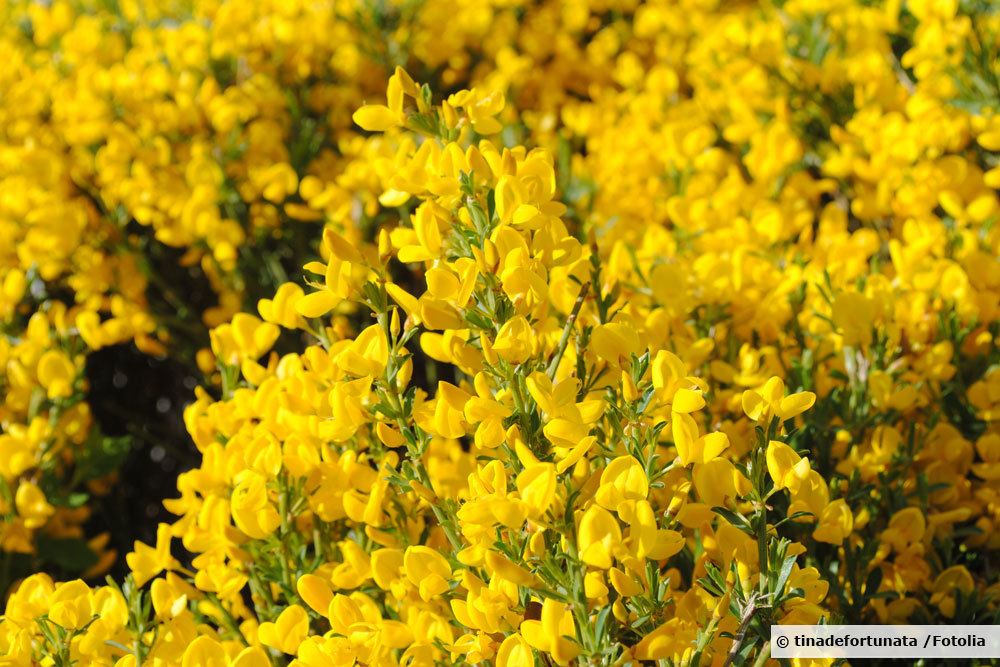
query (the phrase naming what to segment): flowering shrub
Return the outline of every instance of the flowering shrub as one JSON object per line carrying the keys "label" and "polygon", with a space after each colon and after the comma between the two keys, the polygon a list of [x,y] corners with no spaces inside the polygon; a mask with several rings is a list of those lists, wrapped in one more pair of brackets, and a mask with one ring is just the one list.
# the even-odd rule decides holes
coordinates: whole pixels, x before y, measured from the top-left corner
{"label": "flowering shrub", "polygon": [[[85,351],[128,339],[150,353],[195,357],[208,377],[183,416],[201,465],[182,474],[166,508],[178,518],[124,557],[131,574],[102,586],[55,579],[37,568],[12,590],[0,626],[0,650],[12,664],[204,665],[485,664],[497,665],[768,664],[771,623],[997,623],[997,583],[988,561],[1000,544],[1000,324],[1000,213],[999,16],[984,2],[907,3],[787,2],[783,4],[677,3],[399,4],[205,3],[181,23],[140,12],[29,6],[31,50],[20,26],[4,42],[23,71],[3,85],[26,96],[7,110],[3,197],[5,362],[3,550],[44,561],[84,535],[82,485],[105,485],[121,454],[90,428],[82,370]],[[175,259],[212,285],[220,305],[170,314],[162,275]],[[52,232],[52,219],[78,220],[77,232]],[[108,554],[79,573],[86,580],[115,559]]]}

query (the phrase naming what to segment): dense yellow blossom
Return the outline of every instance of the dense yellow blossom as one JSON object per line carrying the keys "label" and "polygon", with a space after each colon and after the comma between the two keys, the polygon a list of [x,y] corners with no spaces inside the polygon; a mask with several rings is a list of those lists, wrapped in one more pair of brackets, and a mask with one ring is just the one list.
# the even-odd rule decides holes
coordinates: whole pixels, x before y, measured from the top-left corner
{"label": "dense yellow blossom", "polygon": [[[0,654],[12,664],[177,665],[491,665],[768,664],[770,623],[983,623],[996,616],[999,591],[987,561],[1000,544],[1000,159],[999,16],[982,3],[803,0],[773,3],[595,1],[448,3],[259,2],[123,3],[119,10],[60,0],[4,8],[0,165],[0,376],[5,396],[0,409],[0,556],[37,555],[55,538],[87,539],[79,489],[98,490],[108,467],[80,476],[95,444],[84,370],[87,351],[129,340],[147,353],[187,355],[209,373],[183,417],[201,463],[180,475],[155,541],[122,556],[132,574],[102,586],[33,573],[14,586],[0,624]],[[159,274],[167,264],[200,275],[218,299],[207,309],[170,313],[180,297]],[[115,559],[108,554],[76,574],[91,579]]]}

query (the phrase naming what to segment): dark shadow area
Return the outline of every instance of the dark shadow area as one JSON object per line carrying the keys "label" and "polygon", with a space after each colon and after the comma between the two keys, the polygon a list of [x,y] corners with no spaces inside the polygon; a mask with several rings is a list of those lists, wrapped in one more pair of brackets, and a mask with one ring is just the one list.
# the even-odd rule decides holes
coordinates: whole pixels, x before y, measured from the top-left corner
{"label": "dark shadow area", "polygon": [[130,343],[102,349],[88,356],[86,374],[90,387],[88,398],[97,428],[106,436],[129,438],[130,451],[107,495],[94,497],[90,503],[92,514],[87,527],[88,536],[108,531],[111,536],[108,548],[116,549],[119,555],[110,574],[120,581],[128,571],[124,555],[133,549],[134,540],[155,543],[157,525],[161,522],[173,522],[176,518],[163,507],[162,500],[176,496],[176,481],[178,474],[197,465],[200,457],[184,426],[183,413],[185,406],[194,401],[194,389],[200,381],[189,368],[169,358],[155,358],[142,354]]}

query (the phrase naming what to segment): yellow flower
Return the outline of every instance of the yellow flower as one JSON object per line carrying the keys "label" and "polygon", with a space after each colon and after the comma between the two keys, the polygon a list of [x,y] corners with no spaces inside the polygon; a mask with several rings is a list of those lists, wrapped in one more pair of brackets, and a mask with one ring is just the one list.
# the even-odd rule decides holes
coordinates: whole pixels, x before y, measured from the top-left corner
{"label": "yellow flower", "polygon": [[239,474],[230,503],[232,516],[238,528],[249,536],[256,539],[263,539],[272,533],[280,523],[280,517],[269,500],[264,476],[249,469]]}
{"label": "yellow flower", "polygon": [[424,601],[428,601],[448,590],[452,571],[447,561],[440,553],[426,546],[411,546],[406,549],[403,560],[403,569],[406,576],[413,585],[418,588],[420,596]]}
{"label": "yellow flower", "polygon": [[516,316],[503,324],[499,330],[492,346],[495,353],[507,362],[516,364],[526,361],[533,353],[535,335],[531,326],[523,316]]}
{"label": "yellow flower", "polygon": [[505,638],[501,644],[497,652],[496,661],[497,667],[532,667],[535,663],[534,656],[531,647],[520,634],[514,633]]}
{"label": "yellow flower", "polygon": [[37,372],[39,382],[47,391],[48,398],[52,399],[70,396],[72,392],[72,386],[77,374],[74,364],[66,354],[57,350],[49,350],[39,359]]}
{"label": "yellow flower", "polygon": [[293,283],[284,283],[277,290],[273,299],[261,299],[258,303],[258,311],[265,322],[270,322],[289,329],[297,328],[301,324],[301,320],[296,309],[296,304],[305,296],[302,288]]}
{"label": "yellow flower", "polygon": [[819,517],[819,523],[813,534],[814,540],[839,545],[851,534],[854,524],[854,518],[849,506],[844,499],[837,499],[825,507]]}
{"label": "yellow flower", "polygon": [[597,503],[606,509],[617,510],[622,502],[630,500],[644,500],[648,494],[649,486],[647,476],[640,463],[632,456],[626,454],[611,461],[601,474],[600,486],[595,497]]}
{"label": "yellow flower", "polygon": [[640,353],[641,343],[637,334],[633,328],[621,323],[608,323],[595,328],[591,335],[591,348],[599,357],[616,365],[622,365],[631,355]]}
{"label": "yellow flower", "polygon": [[794,417],[808,410],[815,402],[816,396],[811,392],[801,392],[784,396],[785,389],[783,381],[777,377],[771,377],[760,390],[748,390],[743,393],[742,400],[743,409],[747,416],[756,421],[767,421],[773,414],[783,421]]}
{"label": "yellow flower", "polygon": [[777,489],[788,489],[794,494],[799,490],[804,480],[808,478],[811,469],[809,460],[802,457],[789,446],[778,441],[770,441],[767,447],[766,454],[767,469]]}
{"label": "yellow flower", "polygon": [[945,618],[950,618],[954,617],[956,606],[956,593],[968,594],[974,589],[975,584],[968,570],[963,565],[955,565],[940,573],[931,586],[931,593],[930,602],[938,607]]}
{"label": "yellow flower", "polygon": [[170,553],[170,543],[171,539],[170,526],[166,524],[160,524],[157,529],[157,540],[154,548],[137,541],[134,546],[134,551],[126,555],[126,561],[133,575],[137,586],[141,586],[147,581],[162,571],[176,569],[180,566]]}
{"label": "yellow flower", "polygon": [[612,565],[614,556],[622,542],[622,538],[620,526],[612,514],[605,509],[597,505],[591,505],[582,516],[579,523],[577,539],[581,560],[591,566],[603,569],[609,569]]}
{"label": "yellow flower", "polygon": [[555,466],[550,463],[538,463],[527,468],[518,475],[516,483],[521,499],[529,509],[529,516],[536,518],[543,516],[550,507],[555,497],[557,482]]}
{"label": "yellow flower", "polygon": [[258,637],[261,643],[287,654],[295,654],[299,646],[309,633],[309,619],[307,613],[301,606],[291,605],[282,611],[274,622],[266,622],[261,624],[258,630]]}
{"label": "yellow flower", "polygon": [[34,482],[26,481],[19,484],[15,496],[15,504],[18,514],[23,520],[26,527],[30,529],[35,529],[44,526],[49,519],[55,512],[55,508],[48,502],[44,493]]}
{"label": "yellow flower", "polygon": [[567,665],[580,654],[580,645],[566,637],[575,638],[576,634],[574,618],[571,609],[566,605],[548,597],[542,604],[541,620],[526,620],[520,624],[520,633],[525,642],[533,648],[550,654],[557,665]]}

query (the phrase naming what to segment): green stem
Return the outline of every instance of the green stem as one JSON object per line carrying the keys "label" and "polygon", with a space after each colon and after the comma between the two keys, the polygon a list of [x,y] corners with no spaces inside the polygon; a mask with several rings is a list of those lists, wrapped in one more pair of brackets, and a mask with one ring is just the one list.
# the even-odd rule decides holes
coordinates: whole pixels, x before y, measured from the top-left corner
{"label": "green stem", "polygon": [[770,641],[766,641],[760,651],[754,663],[753,667],[763,667],[771,657],[771,646]]}
{"label": "green stem", "polygon": [[566,320],[562,334],[556,349],[556,352],[547,370],[547,375],[553,380],[568,343],[572,330],[589,290],[591,283],[587,282],[582,285],[578,296],[575,302],[572,310]]}

